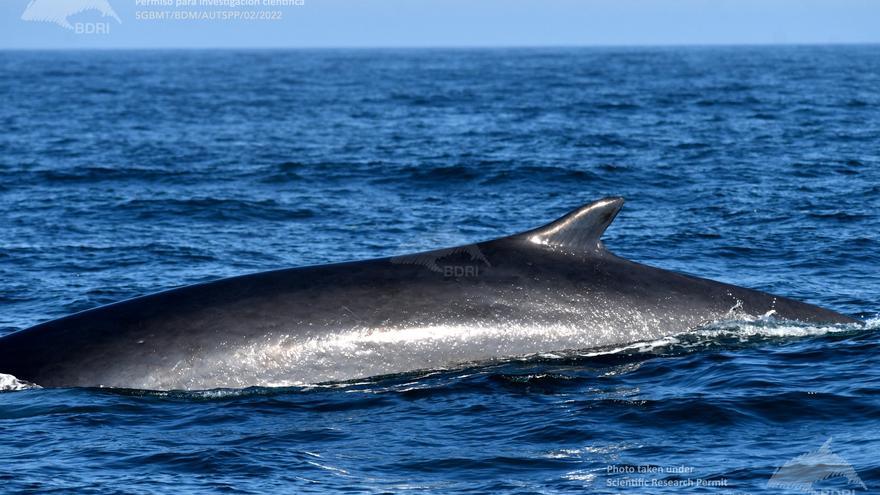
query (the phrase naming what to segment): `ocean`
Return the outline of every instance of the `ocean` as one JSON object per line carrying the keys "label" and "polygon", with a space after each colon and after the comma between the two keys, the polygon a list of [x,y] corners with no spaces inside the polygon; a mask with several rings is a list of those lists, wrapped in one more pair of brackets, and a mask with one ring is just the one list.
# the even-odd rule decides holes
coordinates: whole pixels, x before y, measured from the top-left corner
{"label": "ocean", "polygon": [[781,46],[773,47],[185,51],[0,51],[0,335],[94,306],[173,287],[268,269],[395,255],[495,238],[537,227],[584,203],[613,194],[628,201],[603,239],[613,252],[636,261],[800,299],[857,317],[866,324],[817,326],[765,319],[720,321],[694,332],[616,348],[547,349],[545,353],[343,383],[196,392],[34,388],[0,377],[0,480],[4,493],[518,493],[871,493],[880,490],[880,312],[880,46]]}

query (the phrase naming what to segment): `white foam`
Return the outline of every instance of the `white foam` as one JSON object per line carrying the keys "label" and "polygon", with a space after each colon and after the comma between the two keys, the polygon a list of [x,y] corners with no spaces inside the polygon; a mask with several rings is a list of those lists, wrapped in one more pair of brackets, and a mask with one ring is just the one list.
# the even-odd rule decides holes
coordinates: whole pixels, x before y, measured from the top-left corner
{"label": "white foam", "polygon": [[805,337],[856,331],[873,330],[880,328],[880,318],[872,318],[863,323],[833,324],[813,324],[773,319],[772,311],[760,317],[749,317],[726,321],[720,321],[703,327],[691,333],[701,337],[715,338],[720,337],[739,337],[742,341],[754,337],[784,338],[791,337]]}
{"label": "white foam", "polygon": [[743,342],[753,339],[766,339],[799,338],[858,331],[880,330],[880,317],[871,318],[862,323],[817,325],[781,320],[774,320],[771,312],[759,317],[747,317],[716,322],[698,329],[656,339],[630,343],[625,345],[575,351],[561,352],[524,356],[524,360],[539,357],[543,359],[565,359],[573,357],[593,357],[624,353],[647,353],[678,345],[688,348],[695,347],[723,338],[734,339]]}
{"label": "white foam", "polygon": [[0,373],[0,392],[7,391],[17,391],[38,388],[42,388],[35,384],[21,380],[11,375]]}

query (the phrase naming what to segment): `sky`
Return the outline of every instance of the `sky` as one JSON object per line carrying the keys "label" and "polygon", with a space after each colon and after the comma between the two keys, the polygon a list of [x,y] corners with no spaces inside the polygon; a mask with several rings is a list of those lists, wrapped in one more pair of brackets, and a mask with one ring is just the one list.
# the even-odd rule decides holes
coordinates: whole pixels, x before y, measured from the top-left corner
{"label": "sky", "polygon": [[[0,49],[155,48],[444,47],[662,45],[880,43],[880,1],[866,0],[0,0]],[[244,7],[230,2],[255,2]],[[280,1],[295,5],[265,5]],[[196,5],[177,5],[189,1]]]}

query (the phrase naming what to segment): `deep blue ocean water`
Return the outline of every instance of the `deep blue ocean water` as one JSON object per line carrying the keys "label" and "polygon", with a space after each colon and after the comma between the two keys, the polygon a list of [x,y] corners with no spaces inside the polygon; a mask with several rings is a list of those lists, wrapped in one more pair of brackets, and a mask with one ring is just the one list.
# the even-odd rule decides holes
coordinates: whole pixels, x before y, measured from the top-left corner
{"label": "deep blue ocean water", "polygon": [[[32,388],[0,394],[0,491],[43,493],[731,493],[871,493],[880,490],[880,278],[880,47],[875,46],[625,49],[0,52],[0,335],[87,308],[171,287],[266,269],[399,254],[493,238],[539,226],[579,205],[606,195],[623,195],[628,203],[605,237],[612,251],[634,260],[797,298],[859,317],[866,326],[808,326],[767,320],[722,322],[699,332],[617,349],[549,350],[547,354],[428,372],[314,387],[184,392]],[[856,473],[863,486],[837,474],[807,487],[775,487],[770,477],[791,458],[829,460],[824,444]],[[814,462],[797,479],[822,478],[822,462]]]}

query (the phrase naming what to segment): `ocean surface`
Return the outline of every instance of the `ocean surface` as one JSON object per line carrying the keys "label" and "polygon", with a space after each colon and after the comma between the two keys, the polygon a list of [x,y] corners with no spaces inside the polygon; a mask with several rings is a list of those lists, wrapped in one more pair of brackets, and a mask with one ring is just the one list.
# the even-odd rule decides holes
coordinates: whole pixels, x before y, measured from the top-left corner
{"label": "ocean surface", "polygon": [[607,195],[623,195],[628,201],[605,237],[608,248],[632,260],[801,299],[858,317],[865,325],[813,326],[765,319],[717,322],[694,333],[619,348],[569,349],[410,374],[315,386],[193,392],[34,388],[0,376],[0,462],[0,490],[4,493],[718,493],[878,493],[880,477],[880,46],[815,47],[427,50],[0,52],[0,334],[106,303],[181,285],[275,268],[393,255],[489,239],[539,226],[577,206]]}

